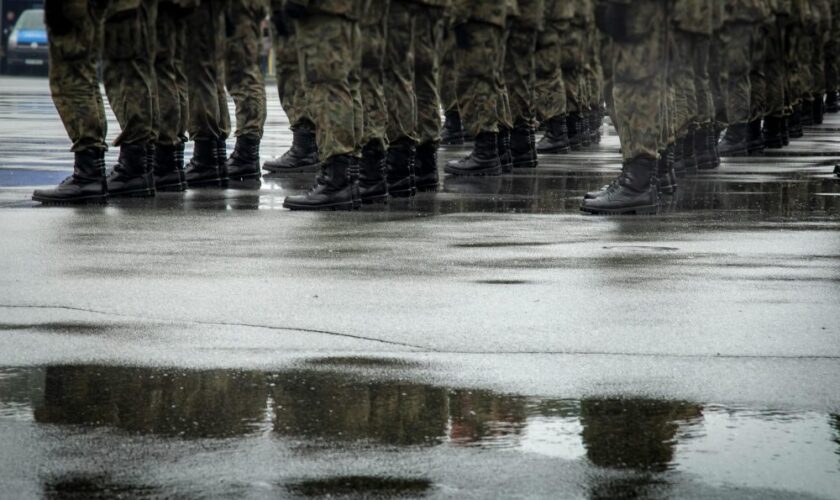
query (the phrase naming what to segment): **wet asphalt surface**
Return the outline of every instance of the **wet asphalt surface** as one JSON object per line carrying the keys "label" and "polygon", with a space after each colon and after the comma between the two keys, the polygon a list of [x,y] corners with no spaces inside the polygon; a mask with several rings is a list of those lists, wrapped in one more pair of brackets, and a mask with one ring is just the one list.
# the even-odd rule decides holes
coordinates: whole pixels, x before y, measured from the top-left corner
{"label": "wet asphalt surface", "polygon": [[[322,496],[354,497],[739,498],[840,498],[840,180],[831,173],[840,156],[840,115],[833,115],[785,151],[727,162],[720,169],[686,181],[658,217],[595,218],[578,213],[580,195],[609,181],[620,166],[614,134],[589,151],[542,159],[538,170],[485,179],[444,179],[441,191],[353,213],[291,213],[280,208],[285,196],[309,188],[311,175],[295,175],[222,190],[200,190],[92,207],[38,207],[28,199],[34,187],[56,184],[70,172],[68,145],[43,78],[0,79],[0,498],[262,498]],[[263,157],[282,153],[292,140],[272,90]],[[457,157],[464,149],[444,149],[440,162]]]}

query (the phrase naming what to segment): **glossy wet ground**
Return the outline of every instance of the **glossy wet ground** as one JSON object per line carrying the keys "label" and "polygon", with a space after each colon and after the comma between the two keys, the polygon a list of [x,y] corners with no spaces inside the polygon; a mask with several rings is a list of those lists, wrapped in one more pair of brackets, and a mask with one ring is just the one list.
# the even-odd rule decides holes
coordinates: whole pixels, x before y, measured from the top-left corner
{"label": "glossy wet ground", "polygon": [[[840,483],[840,182],[831,172],[840,155],[840,115],[781,153],[731,162],[684,184],[660,217],[595,219],[578,213],[580,195],[613,177],[618,167],[617,140],[611,135],[591,151],[541,159],[540,169],[499,178],[444,180],[442,192],[355,213],[292,213],[280,209],[284,196],[308,188],[309,175],[267,179],[262,184],[163,195],[151,200],[115,200],[106,207],[38,208],[28,199],[34,186],[54,184],[69,173],[67,143],[42,79],[0,79],[0,450],[0,498],[145,497],[426,496],[838,498]],[[272,91],[264,156],[282,153],[291,139]],[[447,149],[441,162],[464,151]]]}

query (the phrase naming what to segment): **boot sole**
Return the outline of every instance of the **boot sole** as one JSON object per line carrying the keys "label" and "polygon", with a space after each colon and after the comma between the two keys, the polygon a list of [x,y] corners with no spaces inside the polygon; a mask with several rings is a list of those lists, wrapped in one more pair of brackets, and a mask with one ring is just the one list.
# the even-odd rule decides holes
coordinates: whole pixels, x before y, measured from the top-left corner
{"label": "boot sole", "polygon": [[96,195],[70,199],[55,199],[47,197],[40,197],[34,195],[30,198],[34,201],[39,202],[45,205],[72,205],[95,204],[106,204],[108,200],[108,195]]}
{"label": "boot sole", "polygon": [[228,176],[228,180],[239,181],[258,179],[262,178],[262,172],[248,173],[250,174]]}
{"label": "boot sole", "polygon": [[211,180],[207,179],[209,180],[191,181],[193,182],[187,181],[187,188],[202,188],[209,187],[224,188],[226,183],[227,183],[227,179],[219,179]]}
{"label": "boot sole", "polygon": [[109,197],[116,198],[138,198],[155,197],[155,189],[142,189],[140,190],[135,190],[120,192],[115,192],[109,191]]}
{"label": "boot sole", "polygon": [[514,170],[515,169],[534,169],[537,167],[538,163],[537,161],[523,161],[521,162],[514,162],[512,166]]}
{"label": "boot sole", "polygon": [[293,211],[353,211],[356,207],[353,201],[318,206],[289,204],[284,201],[283,207]]}
{"label": "boot sole", "polygon": [[479,177],[484,176],[498,176],[502,174],[502,166],[494,167],[494,168],[478,170],[463,170],[457,169],[445,168],[444,171],[447,174],[455,176],[465,176],[463,177],[475,176]]}
{"label": "boot sole", "polygon": [[177,183],[179,184],[160,185],[156,185],[155,190],[161,192],[181,192],[186,191],[187,187],[186,183]]}
{"label": "boot sole", "polygon": [[594,215],[657,215],[659,210],[659,205],[653,205],[651,206],[646,206],[623,209],[601,209],[581,207],[580,211]]}
{"label": "boot sole", "polygon": [[537,149],[537,154],[566,154],[571,152],[572,148],[569,146],[566,147],[546,149]]}
{"label": "boot sole", "polygon": [[263,165],[262,169],[272,174],[293,173],[309,173],[317,171],[321,164],[319,161],[319,163],[291,168],[276,167],[272,166]]}

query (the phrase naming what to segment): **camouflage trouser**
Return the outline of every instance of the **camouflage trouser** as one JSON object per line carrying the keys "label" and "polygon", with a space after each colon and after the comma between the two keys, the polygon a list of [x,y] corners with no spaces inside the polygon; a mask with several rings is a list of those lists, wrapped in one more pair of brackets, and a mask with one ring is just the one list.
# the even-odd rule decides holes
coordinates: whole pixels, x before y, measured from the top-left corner
{"label": "camouflage trouser", "polygon": [[388,144],[386,130],[388,115],[385,98],[384,85],[384,66],[386,35],[386,26],[389,0],[376,0],[371,6],[368,15],[361,23],[362,41],[361,91],[363,104],[363,134],[360,142],[362,146],[372,142],[382,150],[386,149]]}
{"label": "camouflage trouser", "polygon": [[637,0],[631,16],[626,21],[626,31],[632,35],[625,39],[613,39],[612,49],[613,89],[616,123],[625,162],[641,156],[656,160],[659,149],[664,149],[661,136],[665,121],[663,113],[666,89],[666,83],[667,52],[666,41],[663,31],[666,24],[666,12],[665,3],[658,0]]}
{"label": "camouflage trouser", "polygon": [[821,99],[826,91],[826,73],[827,69],[826,60],[826,53],[829,46],[832,42],[832,13],[831,0],[812,0],[812,8],[819,13],[819,18],[814,35],[814,50],[812,53],[811,65],[813,78],[810,92],[813,97]]}
{"label": "camouflage trouser", "polygon": [[726,55],[725,64],[728,70],[728,79],[723,83],[727,88],[726,105],[727,124],[732,125],[750,122],[752,109],[751,104],[751,72],[753,64],[752,56],[754,41],[755,26],[750,23],[726,23],[722,36]]}
{"label": "camouflage trouser", "polygon": [[342,16],[319,13],[309,15],[295,22],[296,44],[306,92],[307,105],[315,124],[316,140],[322,161],[337,155],[352,154],[356,151],[361,135],[357,122],[357,110],[350,79],[355,65],[358,69],[359,62],[354,55],[354,44],[358,42],[358,23]]}
{"label": "camouflage trouser", "polygon": [[544,29],[538,34],[535,52],[535,102],[538,119],[543,122],[555,117],[567,114],[567,104],[565,91],[564,78],[561,65],[562,51],[562,33],[559,21],[548,20]]}
{"label": "camouflage trouser", "polygon": [[612,65],[613,41],[607,36],[602,33],[600,43],[600,57],[602,64],[603,84],[603,96],[607,111],[614,126],[616,122],[614,114],[613,83],[613,70]]}
{"label": "camouflage trouser", "polygon": [[513,128],[513,118],[510,103],[510,98],[506,82],[504,71],[507,54],[508,41],[510,37],[511,31],[509,23],[503,32],[499,57],[495,63],[497,68],[495,75],[495,84],[500,98],[497,102],[498,106],[497,113],[500,120],[500,125],[507,128]]}
{"label": "camouflage trouser", "polygon": [[157,142],[162,145],[173,146],[186,141],[186,136],[188,113],[188,92],[186,75],[184,69],[184,56],[186,48],[186,34],[184,22],[184,12],[169,0],[160,0],[156,24],[156,35],[157,41],[155,63],[155,69],[159,116],[157,127]]}
{"label": "camouflage trouser", "polygon": [[417,118],[417,98],[415,92],[415,50],[416,20],[414,14],[413,4],[407,0],[392,0],[388,13],[387,24],[387,34],[385,64],[385,91],[388,114],[387,127],[387,136],[390,143],[406,137],[415,142],[419,139],[416,134]]}
{"label": "camouflage trouser", "polygon": [[415,54],[414,83],[417,105],[417,119],[416,136],[421,144],[440,141],[441,124],[440,115],[441,101],[439,92],[440,68],[440,58],[444,28],[443,9],[415,3],[415,31],[414,50]]}
{"label": "camouflage trouser", "polygon": [[751,51],[750,88],[750,121],[762,120],[767,110],[767,88],[765,64],[767,45],[767,38],[769,34],[768,26],[763,23],[758,23],[754,28],[754,33]]}
{"label": "camouflage trouser", "polygon": [[586,31],[581,19],[577,19],[570,24],[566,24],[566,28],[562,33],[562,53],[561,62],[565,87],[568,113],[580,113],[587,108],[585,61],[585,51]]}
{"label": "camouflage trouser", "polygon": [[362,70],[363,52],[361,27],[359,22],[353,22],[352,27],[350,41],[350,53],[352,56],[352,64],[348,78],[348,82],[351,94],[351,98],[353,105],[353,129],[355,145],[353,154],[360,158],[363,145],[364,123],[365,119],[364,106],[364,102],[362,92]]}
{"label": "camouflage trouser", "polygon": [[786,52],[785,58],[787,70],[787,83],[786,104],[791,107],[798,106],[801,102],[807,91],[806,86],[809,79],[810,67],[806,60],[803,60],[801,54],[806,53],[809,49],[807,45],[808,40],[804,32],[804,26],[798,23],[793,23],[788,26],[788,44],[785,48]]}
{"label": "camouflage trouser", "polygon": [[440,81],[439,88],[443,109],[446,112],[458,110],[458,99],[456,91],[457,77],[455,70],[455,62],[454,58],[455,46],[455,38],[452,29],[446,29],[443,34],[442,47],[442,54],[440,64]]}
{"label": "camouflage trouser", "polygon": [[698,35],[674,28],[669,38],[670,42],[669,82],[673,90],[673,109],[671,115],[673,119],[673,130],[678,140],[685,137],[691,128],[698,123],[698,108],[695,67],[694,60],[697,49]]}
{"label": "camouflage trouser", "polygon": [[594,110],[600,109],[603,102],[603,91],[604,87],[603,74],[603,70],[600,58],[600,41],[597,29],[594,25],[587,24],[586,31],[585,59],[584,66],[584,75],[586,82],[587,93],[585,102],[587,109]]}
{"label": "camouflage trouser", "polygon": [[524,26],[515,21],[511,25],[510,34],[507,41],[504,64],[504,74],[513,126],[523,125],[527,127],[536,127],[536,118],[534,96],[535,64],[535,51],[538,32],[535,28]]}
{"label": "camouflage trouser", "polygon": [[260,58],[263,43],[261,25],[266,16],[267,7],[266,0],[230,0],[226,18],[227,37],[226,44],[226,85],[236,107],[236,136],[248,136],[255,139],[261,139],[266,118],[266,98],[264,77],[260,64]]}
{"label": "camouflage trouser", "polygon": [[224,84],[225,23],[226,0],[203,0],[186,19],[188,42],[185,64],[188,81],[189,119],[189,134],[191,140],[214,140],[227,138],[230,134],[230,120]]}
{"label": "camouflage trouser", "polygon": [[726,107],[728,91],[727,85],[728,77],[728,68],[726,64],[726,47],[724,42],[725,36],[722,29],[713,34],[711,41],[709,64],[710,84],[715,110],[715,122],[720,128],[725,128],[727,124]]}
{"label": "camouflage trouser", "polygon": [[[299,64],[293,23],[287,22],[283,24],[288,33],[279,33],[275,27],[273,32],[277,85],[280,102],[292,129],[302,127],[308,130],[314,130],[313,120],[307,111],[305,89],[303,88],[301,68]],[[273,9],[272,16],[275,21],[282,15],[282,7],[277,0],[272,0]]]}
{"label": "camouflage trouser", "polygon": [[503,113],[505,96],[499,84],[501,80],[501,72],[497,63],[502,61],[503,57],[504,30],[498,26],[480,22],[469,21],[458,28],[465,30],[470,40],[469,47],[456,47],[455,56],[458,77],[457,90],[462,119],[466,133],[473,136],[483,132],[498,132],[500,124],[506,123]]}
{"label": "camouflage trouser", "polygon": [[787,69],[784,61],[785,23],[781,20],[775,19],[767,25],[767,36],[764,55],[766,115],[779,118],[783,117],[785,112],[786,76]]}
{"label": "camouflage trouser", "polygon": [[694,65],[694,83],[697,108],[696,124],[700,126],[713,125],[715,118],[715,106],[711,87],[709,67],[711,37],[708,35],[695,35],[697,38],[695,45],[695,51],[693,59]]}
{"label": "camouflage trouser", "polygon": [[121,0],[108,3],[104,10],[86,0],[66,0],[59,3],[50,3],[48,19],[53,19],[51,9],[59,9],[70,25],[63,29],[48,28],[51,64],[50,69],[50,86],[54,102],[76,152],[94,148],[106,149],[105,137],[107,130],[103,101],[99,91],[96,66],[101,46],[106,89],[111,106],[123,130],[114,144],[144,144],[153,138],[153,68],[149,37],[150,29],[146,7],[138,0]]}
{"label": "camouflage trouser", "polygon": [[827,91],[831,91],[835,92],[840,91],[840,0],[831,0],[831,18],[830,39],[826,48],[825,59],[826,85]]}

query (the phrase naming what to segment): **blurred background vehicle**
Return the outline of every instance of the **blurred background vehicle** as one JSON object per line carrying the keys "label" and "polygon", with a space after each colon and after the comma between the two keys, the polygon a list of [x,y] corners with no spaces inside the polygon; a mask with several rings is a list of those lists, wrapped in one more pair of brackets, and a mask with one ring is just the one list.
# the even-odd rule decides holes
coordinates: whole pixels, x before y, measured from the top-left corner
{"label": "blurred background vehicle", "polygon": [[40,9],[27,9],[20,14],[6,41],[6,51],[5,56],[7,73],[12,74],[27,72],[35,72],[44,74],[48,71],[49,57],[46,27],[44,21],[44,11]]}

